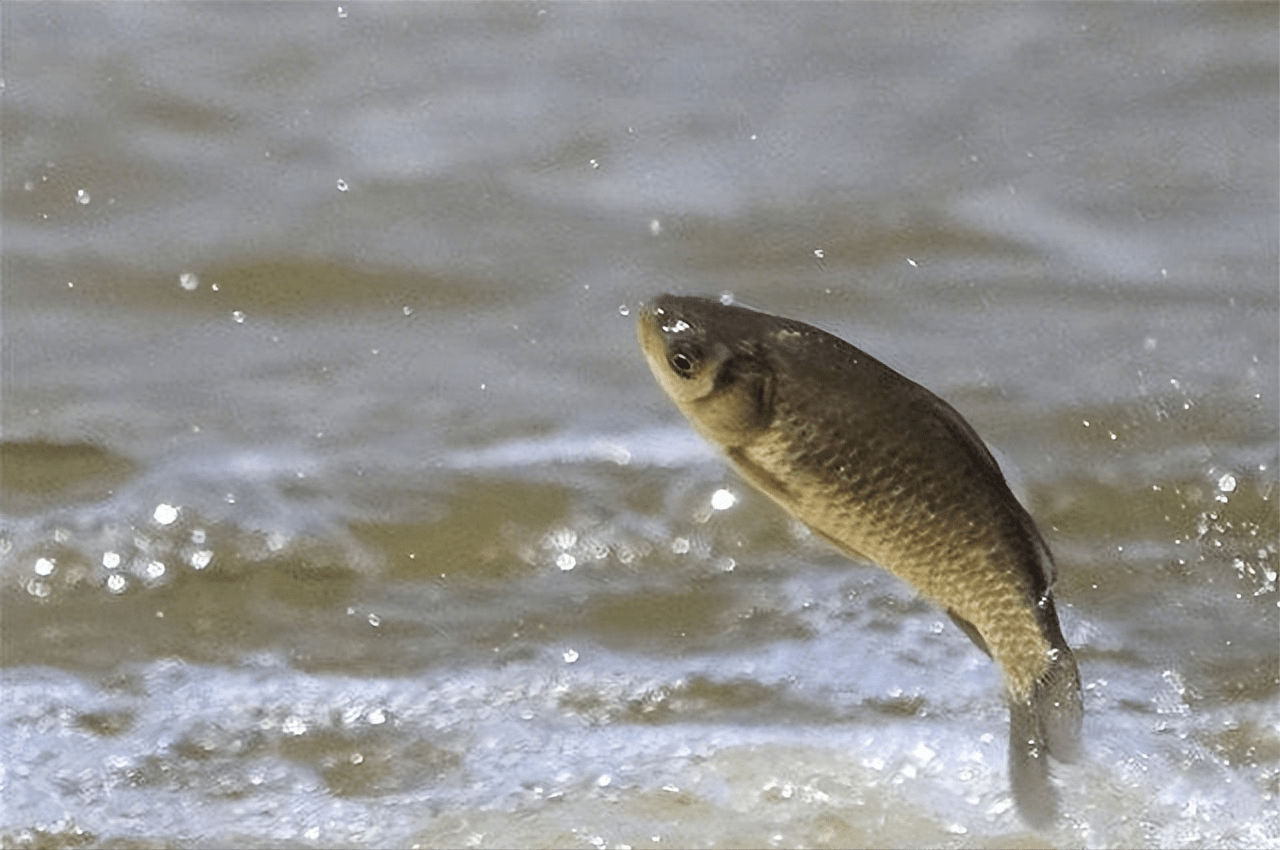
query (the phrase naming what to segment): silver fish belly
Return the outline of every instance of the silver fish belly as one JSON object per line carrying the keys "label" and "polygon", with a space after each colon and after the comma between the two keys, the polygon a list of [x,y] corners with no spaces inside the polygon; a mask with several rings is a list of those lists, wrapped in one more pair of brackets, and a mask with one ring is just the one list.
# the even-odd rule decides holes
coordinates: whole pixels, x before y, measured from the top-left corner
{"label": "silver fish belly", "polygon": [[1058,796],[1050,780],[1047,757],[1069,762],[1077,758],[1083,711],[1076,661],[1060,630],[1052,590],[1056,567],[1032,518],[1013,496],[994,458],[971,426],[948,403],[843,340],[810,325],[710,299],[662,295],[639,312],[638,336],[649,366],[661,387],[701,434],[722,450],[745,479],[848,556],[875,563],[896,574],[945,611],[1002,668],[1010,711],[1009,770],[1014,799],[1025,822],[1042,829],[1058,818]]}

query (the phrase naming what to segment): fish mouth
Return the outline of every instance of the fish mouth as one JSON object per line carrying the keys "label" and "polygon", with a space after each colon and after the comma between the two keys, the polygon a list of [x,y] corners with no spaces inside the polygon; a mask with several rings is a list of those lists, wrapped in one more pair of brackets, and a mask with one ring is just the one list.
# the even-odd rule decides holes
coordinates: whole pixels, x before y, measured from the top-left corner
{"label": "fish mouth", "polygon": [[654,321],[665,312],[659,304],[670,296],[664,295],[659,295],[639,302],[637,309],[637,314],[640,320]]}
{"label": "fish mouth", "polygon": [[637,322],[636,327],[639,344],[646,355],[651,359],[655,357],[665,357],[665,344],[661,322],[662,315],[660,309],[651,300],[642,303],[637,310]]}

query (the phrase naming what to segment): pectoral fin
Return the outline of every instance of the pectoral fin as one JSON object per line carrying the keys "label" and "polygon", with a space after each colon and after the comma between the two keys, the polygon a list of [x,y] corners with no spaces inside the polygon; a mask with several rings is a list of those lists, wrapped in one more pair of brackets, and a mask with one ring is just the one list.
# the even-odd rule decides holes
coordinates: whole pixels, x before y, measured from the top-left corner
{"label": "pectoral fin", "polygon": [[781,506],[790,511],[795,501],[794,497],[782,482],[748,458],[745,452],[737,447],[726,450],[726,455],[734,464],[740,473],[753,485],[769,496]]}
{"label": "pectoral fin", "polygon": [[956,626],[960,628],[980,650],[990,658],[993,657],[991,652],[985,640],[973,624],[957,615],[954,611],[947,609],[947,614]]}

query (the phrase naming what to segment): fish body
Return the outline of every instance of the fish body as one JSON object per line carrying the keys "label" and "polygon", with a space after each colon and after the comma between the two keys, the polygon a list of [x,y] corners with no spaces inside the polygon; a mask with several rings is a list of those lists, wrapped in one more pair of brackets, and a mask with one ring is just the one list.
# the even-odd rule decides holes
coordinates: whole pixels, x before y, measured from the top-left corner
{"label": "fish body", "polygon": [[843,340],[810,325],[710,299],[662,295],[639,312],[638,337],[650,367],[662,388],[702,435],[720,448],[746,480],[847,555],[887,568],[945,610],[963,631],[1002,668],[1010,710],[1009,776],[1020,814],[1032,826],[1045,827],[1057,820],[1058,798],[1049,778],[1047,755],[1066,762],[1077,757],[1083,708],[1077,666],[1060,628],[1052,595],[1056,566],[1033,520],[1011,492],[995,459],[972,427],[944,400]]}

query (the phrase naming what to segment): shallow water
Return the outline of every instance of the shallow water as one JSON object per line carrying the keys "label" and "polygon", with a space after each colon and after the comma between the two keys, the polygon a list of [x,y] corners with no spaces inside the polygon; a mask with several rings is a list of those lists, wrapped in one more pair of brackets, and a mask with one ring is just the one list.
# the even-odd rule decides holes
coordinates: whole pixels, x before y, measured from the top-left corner
{"label": "shallow water", "polygon": [[[1065,5],[7,4],[3,15],[3,396],[0,411],[1,845],[148,847],[1280,846],[1279,539],[1278,47],[1275,4]],[[1028,833],[1012,810],[1004,768],[1006,720],[997,672],[941,614],[878,568],[848,562],[745,487],[688,428],[648,375],[631,328],[637,302],[662,290],[717,294],[817,324],[859,345],[952,401],[995,447],[1058,557],[1061,614],[1085,681],[1087,759],[1057,771],[1066,817],[1052,833]]]}

